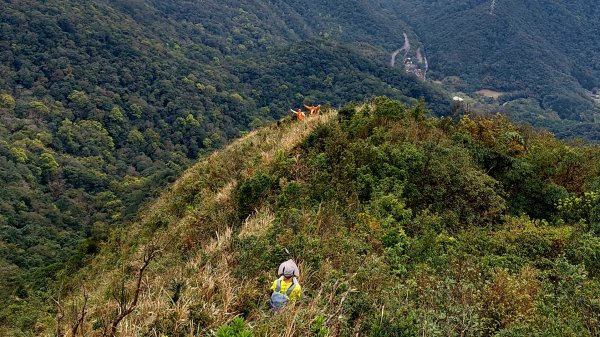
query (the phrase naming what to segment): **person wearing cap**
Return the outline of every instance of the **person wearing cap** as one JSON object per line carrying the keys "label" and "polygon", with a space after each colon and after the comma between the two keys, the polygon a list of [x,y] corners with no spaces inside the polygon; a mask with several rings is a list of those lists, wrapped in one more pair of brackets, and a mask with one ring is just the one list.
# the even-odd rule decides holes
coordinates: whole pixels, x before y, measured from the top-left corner
{"label": "person wearing cap", "polygon": [[293,260],[288,260],[280,265],[278,272],[279,279],[274,280],[270,289],[272,292],[270,304],[272,309],[279,310],[289,302],[295,301],[301,297],[301,287],[297,278],[299,275],[299,269]]}
{"label": "person wearing cap", "polygon": [[291,286],[294,284],[296,285],[288,296],[291,302],[301,297],[301,286],[297,280],[294,276],[293,272],[286,271],[282,276],[272,282],[271,291],[276,293],[278,284],[280,284],[280,289],[278,292],[282,293],[286,293]]}

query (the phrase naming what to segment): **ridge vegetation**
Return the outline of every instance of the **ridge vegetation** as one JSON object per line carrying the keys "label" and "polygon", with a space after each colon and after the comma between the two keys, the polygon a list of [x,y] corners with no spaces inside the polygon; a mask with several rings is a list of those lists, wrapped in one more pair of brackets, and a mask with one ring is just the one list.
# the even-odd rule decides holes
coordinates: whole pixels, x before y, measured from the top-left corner
{"label": "ridge vegetation", "polygon": [[[268,335],[283,327],[287,334],[329,333],[390,334],[384,322],[428,333],[451,334],[449,313],[440,309],[455,300],[456,288],[443,304],[438,304],[439,290],[420,286],[461,278],[438,267],[465,262],[459,269],[485,276],[464,286],[485,290],[504,269],[507,284],[522,274],[531,276],[531,310],[513,315],[529,317],[498,323],[507,313],[488,313],[484,293],[474,294],[470,330],[483,335],[537,332],[595,335],[597,303],[590,299],[597,286],[597,148],[558,141],[548,134],[513,124],[502,118],[426,119],[424,102],[437,117],[473,110],[508,112],[512,117],[552,128],[559,137],[598,139],[597,108],[588,96],[598,87],[597,9],[577,0],[568,4],[502,1],[491,16],[485,2],[461,1],[451,3],[377,0],[327,1],[205,0],[201,1],[109,0],[86,2],[49,0],[45,1],[4,1],[0,19],[0,182],[0,334],[109,335],[119,333],[183,335],[223,328],[228,331],[248,329]],[[269,323],[258,292],[272,267],[282,257],[281,248],[288,245],[307,271],[305,282],[329,300],[318,302],[310,289],[296,317]],[[419,81],[399,67],[386,67],[391,52],[402,44],[403,35],[431,61],[431,76],[455,92],[502,91],[498,99],[479,99],[451,107],[447,93],[437,84]],[[322,103],[326,109],[380,95],[399,101],[380,99],[300,124],[269,125],[295,107]],[[406,304],[388,300],[361,285],[367,279],[356,259],[363,259],[384,288],[408,290]],[[580,273],[568,296],[546,287],[561,281],[558,262]],[[248,294],[222,291],[219,281],[245,284]],[[213,155],[208,155],[251,129],[270,124]],[[295,233],[308,249],[281,238],[282,233]],[[521,240],[532,240],[535,253],[522,253]],[[400,324],[396,319],[402,312],[423,313],[424,320],[408,315]],[[574,293],[584,294],[576,304],[565,300]],[[337,241],[349,248],[342,252],[332,250]],[[569,318],[559,313],[572,307],[577,309]],[[203,162],[186,171],[200,157],[216,161]],[[438,297],[418,297],[424,289]],[[175,182],[169,193],[161,194],[163,187]],[[189,283],[201,269],[200,283]],[[91,275],[105,275],[106,279],[90,280]]]}
{"label": "ridge vegetation", "polygon": [[[368,20],[343,22],[344,33],[328,33],[341,22],[334,17],[315,19],[313,13],[327,9],[324,3],[306,8],[301,2],[227,1],[97,1],[93,3],[51,0],[40,2],[5,1],[0,16],[0,176],[3,186],[0,196],[0,272],[4,281],[0,289],[0,306],[7,307],[14,301],[25,300],[44,287],[66,263],[74,270],[97,252],[108,231],[133,218],[140,206],[156,197],[160,188],[173,181],[200,156],[220,147],[249,129],[279,118],[295,105],[327,102],[333,106],[377,94],[383,94],[410,102],[416,97],[426,97],[440,111],[449,111],[449,104],[438,88],[419,83],[399,70],[386,69],[379,60],[385,58],[379,42],[364,43],[364,39],[373,28],[385,29],[381,24],[370,25]],[[342,18],[352,18],[351,5],[342,5]],[[289,20],[277,17],[282,12]]]}
{"label": "ridge vegetation", "polygon": [[[377,98],[369,103],[351,106],[297,123],[286,121],[254,131],[191,167],[131,224],[113,232],[97,256],[74,277],[64,274],[52,305],[35,326],[27,326],[26,313],[15,311],[9,319],[38,336],[74,330],[81,336],[108,336],[118,314],[134,307],[115,327],[120,336],[207,336],[214,332],[225,337],[239,330],[241,335],[326,336],[366,335],[371,336],[599,336],[600,211],[597,147],[559,141],[548,133],[515,125],[503,117],[449,119],[427,117],[428,109],[422,101],[411,107],[387,98]],[[267,291],[279,263],[286,258],[285,246],[299,262],[304,298],[280,316],[269,313]]]}

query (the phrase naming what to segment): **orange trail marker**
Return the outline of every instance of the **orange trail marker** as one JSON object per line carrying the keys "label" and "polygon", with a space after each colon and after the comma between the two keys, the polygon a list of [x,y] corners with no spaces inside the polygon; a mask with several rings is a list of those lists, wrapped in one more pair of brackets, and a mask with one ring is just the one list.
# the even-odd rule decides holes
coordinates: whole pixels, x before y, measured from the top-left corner
{"label": "orange trail marker", "polygon": [[296,114],[297,119],[298,121],[302,121],[304,119],[305,115],[305,113],[300,109],[299,109],[296,111],[292,109],[291,108],[291,112],[295,114]]}
{"label": "orange trail marker", "polygon": [[316,106],[310,106],[304,105],[304,107],[308,110],[309,110],[311,116],[318,114],[320,107],[320,105]]}

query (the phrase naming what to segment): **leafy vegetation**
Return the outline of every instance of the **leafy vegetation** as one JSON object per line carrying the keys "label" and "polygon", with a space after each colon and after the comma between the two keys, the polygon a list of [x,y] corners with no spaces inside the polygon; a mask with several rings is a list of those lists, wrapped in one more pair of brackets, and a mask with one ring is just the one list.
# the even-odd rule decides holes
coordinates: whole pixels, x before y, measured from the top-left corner
{"label": "leafy vegetation", "polygon": [[[305,103],[337,105],[376,94],[384,94],[409,102],[420,96],[427,97],[441,111],[446,111],[448,105],[440,90],[419,82],[399,71],[382,67],[383,51],[374,45],[362,44],[348,35],[334,37],[328,33],[339,22],[334,18],[323,18],[314,24],[303,3],[268,5],[256,3],[241,4],[237,1],[205,1],[197,4],[183,1],[103,1],[85,4],[77,1],[51,1],[31,3],[6,2],[0,16],[0,176],[3,186],[0,196],[0,268],[6,276],[0,291],[0,304],[6,309],[12,302],[31,301],[63,267],[74,272],[98,252],[110,229],[133,219],[140,206],[156,197],[160,188],[173,181],[199,157],[220,147],[244,131],[282,117],[292,107]],[[360,22],[344,23],[344,27],[353,26],[354,37],[368,37],[370,27],[366,18]],[[293,19],[289,21],[278,18],[280,9]],[[329,5],[319,4],[308,12],[324,10]],[[345,15],[356,15],[345,4]]]}
{"label": "leafy vegetation", "polygon": [[[598,261],[598,148],[559,141],[549,134],[515,125],[501,116],[486,118],[465,117],[459,120],[426,117],[427,108],[422,102],[411,107],[385,98],[377,98],[366,104],[349,106],[300,123],[281,123],[253,132],[191,168],[134,223],[114,233],[91,265],[85,267],[74,278],[66,277],[61,299],[79,309],[85,304],[88,312],[83,325],[89,335],[98,337],[117,312],[118,302],[105,294],[121,293],[132,301],[136,276],[148,247],[157,247],[161,253],[147,267],[144,288],[136,310],[122,320],[130,334],[179,336],[208,334],[210,330],[232,333],[234,324],[226,325],[237,315],[249,323],[248,334],[301,336],[314,335],[423,336],[513,336],[532,335],[555,336],[598,336],[600,276]],[[269,313],[267,291],[279,263],[286,258],[283,246],[299,261],[304,297],[281,316]],[[50,306],[37,320],[46,324],[37,334],[56,330],[55,309]],[[77,320],[77,314],[63,316],[63,330]]]}
{"label": "leafy vegetation", "polygon": [[253,336],[252,332],[247,329],[244,320],[238,317],[237,317],[230,324],[220,327],[216,334],[217,337],[251,337]]}

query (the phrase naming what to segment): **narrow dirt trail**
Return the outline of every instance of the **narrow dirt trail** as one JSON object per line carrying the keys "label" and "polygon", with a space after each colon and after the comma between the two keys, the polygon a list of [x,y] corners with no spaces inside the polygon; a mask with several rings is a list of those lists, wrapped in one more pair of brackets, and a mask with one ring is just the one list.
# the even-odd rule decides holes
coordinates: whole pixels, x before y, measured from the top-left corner
{"label": "narrow dirt trail", "polygon": [[403,36],[404,34],[405,41],[403,47],[394,51],[391,55],[390,66],[393,67],[395,66],[396,58],[398,54],[404,51],[403,59],[407,57],[406,56],[410,50],[411,47],[410,42],[406,33],[404,31]]}
{"label": "narrow dirt trail", "polygon": [[423,73],[425,79],[428,69],[428,63],[426,55],[423,55],[425,54],[421,52],[421,48],[418,48],[416,52],[416,58],[417,62],[424,65]]}

